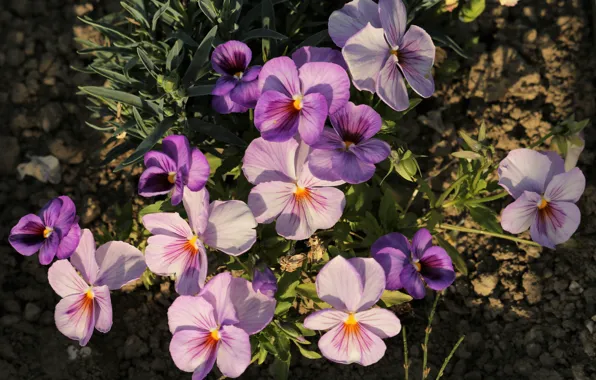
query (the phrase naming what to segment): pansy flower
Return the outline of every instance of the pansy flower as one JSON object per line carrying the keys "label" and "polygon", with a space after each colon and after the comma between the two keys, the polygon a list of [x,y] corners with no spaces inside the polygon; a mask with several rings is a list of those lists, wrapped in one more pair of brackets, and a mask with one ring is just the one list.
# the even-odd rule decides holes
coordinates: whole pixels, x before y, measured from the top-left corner
{"label": "pansy flower", "polygon": [[322,268],[316,278],[316,290],[320,299],[330,304],[333,308],[321,310],[308,315],[303,324],[306,328],[314,330],[330,330],[321,337],[318,343],[321,353],[328,359],[335,362],[345,364],[356,363],[366,366],[376,363],[382,358],[386,350],[386,346],[382,339],[393,337],[401,331],[401,325],[399,320],[390,310],[374,307],[385,289],[385,275],[380,265],[372,259],[360,258],[354,258],[347,260],[340,256],[337,256]]}
{"label": "pansy flower", "polygon": [[441,247],[432,245],[432,236],[427,229],[419,229],[413,237],[411,244],[404,235],[397,233],[391,233],[381,237],[371,246],[371,255],[384,269],[387,281],[386,286],[387,290],[394,290],[405,288],[413,298],[422,299],[425,295],[425,285],[434,290],[439,291],[443,290],[452,284],[455,279],[455,274],[451,259],[445,250]]}
{"label": "pansy flower", "polygon": [[173,335],[170,345],[170,351],[173,361],[180,370],[193,373],[193,380],[202,380],[207,376],[217,360],[217,366],[224,376],[231,378],[239,377],[251,363],[251,348],[249,336],[259,332],[271,322],[274,314],[276,303],[275,299],[254,291],[250,282],[241,278],[234,278],[227,272],[217,275],[209,281],[198,296],[181,296],[176,299],[168,311],[168,321],[170,330]]}
{"label": "pansy flower", "polygon": [[243,202],[234,200],[228,201],[215,201],[209,204],[209,195],[206,189],[196,192],[191,192],[188,188],[184,190],[183,203],[190,222],[186,222],[178,213],[157,213],[145,215],[143,219],[143,224],[154,236],[149,237],[145,254],[148,267],[153,272],[160,275],[176,274],[175,288],[180,295],[196,295],[205,282],[207,271],[207,260],[205,244],[224,253],[235,256],[239,255],[249,250],[256,241],[256,221],[248,206]]}
{"label": "pansy flower", "polygon": [[562,158],[554,152],[541,153],[528,149],[517,149],[510,152],[506,158],[500,163],[498,171],[499,177],[499,184],[516,199],[502,211],[501,224],[504,230],[516,234],[530,229],[532,240],[547,248],[555,248],[555,245],[566,242],[578,228],[581,218],[580,210],[575,203],[579,200],[585,189],[585,177],[579,168],[574,168],[565,173],[565,164]]}
{"label": "pansy flower", "polygon": [[346,106],[329,117],[333,128],[326,128],[318,142],[312,145],[313,151],[309,158],[309,168],[316,177],[327,180],[342,180],[348,183],[355,184],[367,181],[374,175],[376,163],[380,162],[387,158],[391,151],[390,147],[386,142],[372,137],[381,129],[382,121],[380,115],[367,105],[355,105],[350,101]]}
{"label": "pansy flower", "polygon": [[[336,36],[340,41],[346,40],[342,52],[350,71],[355,87],[361,90],[365,90],[375,93],[389,106],[398,111],[406,110],[409,106],[409,100],[406,82],[410,85],[412,89],[422,97],[427,98],[433,94],[435,87],[431,72],[435,55],[435,46],[429,34],[418,26],[411,26],[406,32],[407,20],[406,8],[402,0],[379,0],[378,11],[381,28],[369,22],[363,28],[353,35],[348,35],[356,29],[352,26],[341,28],[334,24],[341,19],[330,18],[330,30],[341,30],[340,37]],[[341,20],[352,17],[343,15]],[[358,5],[367,3],[360,0]],[[369,12],[370,3],[365,8]]]}
{"label": "pansy flower", "polygon": [[308,145],[316,142],[322,132],[327,116],[335,112],[346,104],[349,98],[350,81],[347,73],[341,66],[328,62],[311,62],[305,63],[298,69],[296,63],[288,57],[279,57],[270,60],[264,65],[259,76],[259,86],[261,93],[255,109],[255,126],[261,133],[261,137],[268,141],[283,142],[292,139],[297,132]]}
{"label": "pansy flower", "polygon": [[379,15],[379,5],[372,0],[354,0],[347,3],[339,10],[332,12],[329,18],[328,25],[328,31],[331,38],[338,47],[343,48],[348,39],[360,31],[369,23],[376,28],[382,28],[381,21]]}
{"label": "pansy flower", "polygon": [[21,255],[30,256],[39,251],[39,263],[45,265],[51,263],[54,258],[65,259],[71,256],[79,243],[81,231],[79,226],[74,203],[68,196],[60,196],[48,202],[42,209],[39,215],[32,214],[24,215],[11,230],[8,240],[12,247]]}
{"label": "pansy flower", "polygon": [[162,140],[162,152],[156,151],[151,151],[145,154],[144,161],[146,168],[139,180],[139,196],[149,197],[171,193],[171,205],[178,205],[182,199],[184,188],[188,187],[191,191],[198,191],[203,189],[209,177],[210,167],[206,157],[196,148],[191,148],[187,138],[182,135],[171,135]]}
{"label": "pansy flower", "polygon": [[313,176],[308,167],[308,158],[312,150],[308,145],[293,138],[282,143],[268,142],[261,137],[252,141],[245,153],[242,169],[249,182],[256,185],[251,191],[248,198],[248,204],[258,223],[270,223],[277,219],[276,227],[277,233],[288,239],[295,240],[307,239],[318,229],[332,228],[342,215],[345,204],[345,198],[343,192],[332,187],[341,185],[344,181],[327,181],[319,179]]}
{"label": "pansy flower", "polygon": [[255,292],[259,292],[269,297],[273,297],[277,291],[277,280],[272,270],[264,264],[260,264],[254,268],[253,275],[252,287]]}
{"label": "pansy flower", "polygon": [[216,112],[223,114],[243,112],[255,107],[258,98],[260,94],[257,80],[262,66],[249,66],[252,59],[252,52],[248,46],[243,42],[232,40],[217,46],[214,50],[211,59],[212,67],[220,76],[212,92],[213,97],[212,101],[212,105]]}
{"label": "pansy flower", "polygon": [[48,272],[48,279],[51,286],[62,299],[57,305],[55,311],[55,320],[58,330],[67,337],[74,340],[78,340],[81,346],[85,346],[92,336],[94,328],[103,333],[107,333],[112,327],[112,307],[110,295],[110,290],[118,290],[124,285],[139,278],[146,268],[143,254],[136,248],[126,243],[119,241],[108,242],[96,249],[92,232],[85,228],[82,234],[80,243],[70,260],[59,260],[52,265]]}

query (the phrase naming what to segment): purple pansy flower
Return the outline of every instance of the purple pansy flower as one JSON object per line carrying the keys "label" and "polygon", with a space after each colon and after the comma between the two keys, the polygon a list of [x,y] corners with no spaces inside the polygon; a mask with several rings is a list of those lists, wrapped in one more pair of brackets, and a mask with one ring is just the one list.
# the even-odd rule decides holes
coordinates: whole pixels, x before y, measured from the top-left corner
{"label": "purple pansy flower", "polygon": [[270,268],[265,265],[260,265],[255,267],[253,273],[253,278],[252,287],[255,292],[259,292],[269,297],[273,297],[277,291],[277,280],[273,272]]}
{"label": "purple pansy flower", "polygon": [[203,189],[209,177],[210,167],[206,157],[196,148],[191,148],[187,138],[182,135],[172,135],[163,139],[162,144],[163,152],[151,151],[145,154],[144,161],[146,168],[139,180],[139,194],[144,197],[148,197],[172,193],[171,201],[174,206],[181,202],[185,185],[192,191],[198,191]]}
{"label": "purple pansy flower", "polygon": [[409,107],[409,100],[406,85],[406,80],[415,92],[426,99],[434,93],[435,86],[431,73],[435,55],[435,46],[429,34],[418,26],[411,26],[406,32],[407,20],[406,8],[402,0],[379,0],[377,15],[374,14],[375,4],[367,0],[360,0],[347,4],[342,10],[334,12],[329,21],[330,34],[338,46],[343,46],[342,52],[352,75],[353,82],[356,88],[376,93],[388,105],[399,112]]}
{"label": "purple pansy flower", "polygon": [[129,282],[137,279],[142,275],[146,268],[143,254],[136,248],[126,243],[119,241],[108,242],[96,249],[93,234],[86,228],[82,233],[80,243],[70,260],[59,260],[50,267],[48,273],[48,279],[51,286],[62,299],[57,305],[55,311],[55,320],[58,330],[67,337],[74,340],[78,340],[81,346],[85,346],[91,338],[94,328],[103,333],[107,333],[112,327],[112,307],[110,295],[110,290],[117,290]]}
{"label": "purple pansy flower", "polygon": [[312,144],[316,142],[322,132],[327,115],[335,112],[346,104],[349,98],[350,81],[347,73],[341,66],[328,62],[311,62],[305,63],[298,69],[296,63],[288,57],[280,57],[269,60],[263,67],[259,76],[259,86],[261,94],[255,109],[255,126],[261,133],[262,138],[269,141],[282,142],[292,139],[297,131],[307,144]]}
{"label": "purple pansy flower", "polygon": [[307,46],[296,50],[292,55],[292,59],[299,70],[305,63],[312,62],[328,62],[337,64],[346,70],[348,70],[347,65],[342,55],[341,51],[329,48]]}
{"label": "purple pansy flower", "polygon": [[343,192],[332,187],[341,185],[344,181],[324,181],[313,176],[308,167],[308,158],[312,150],[308,145],[293,138],[282,143],[269,142],[259,138],[252,141],[245,153],[242,169],[249,182],[256,185],[251,191],[248,198],[248,204],[258,223],[270,223],[276,220],[276,231],[282,236],[291,240],[300,240],[307,239],[318,229],[325,229],[333,227],[342,215],[345,204],[345,198]]}
{"label": "purple pansy flower", "polygon": [[222,76],[218,79],[212,93],[213,97],[212,101],[212,105],[216,112],[223,114],[242,112],[246,111],[250,108],[254,108],[259,97],[260,93],[257,79],[261,70],[261,66],[255,66],[249,67],[252,57],[252,53],[249,47],[245,43],[232,40],[218,46],[214,50],[211,60],[213,69]]}
{"label": "purple pansy flower", "polygon": [[563,159],[554,152],[541,153],[528,149],[517,149],[510,152],[506,158],[500,163],[498,171],[499,177],[499,184],[509,192],[516,200],[505,208],[502,213],[501,224],[504,230],[515,234],[523,232],[530,228],[531,239],[543,246],[551,248],[568,240],[578,228],[581,218],[580,210],[575,204],[584,192],[585,186],[585,177],[579,168],[574,168],[566,173]]}
{"label": "purple pansy flower", "polygon": [[337,256],[324,266],[316,277],[316,285],[317,293],[320,299],[330,304],[334,308],[320,310],[309,315],[303,323],[306,328],[314,330],[330,330],[320,338],[318,345],[323,356],[332,361],[344,364],[356,363],[366,366],[376,363],[382,358],[386,350],[386,344],[381,340],[397,335],[401,329],[400,321],[390,310],[379,308],[373,308],[380,298],[385,288],[385,275],[380,265],[372,259],[360,258],[345,259],[341,256]]}
{"label": "purple pansy flower", "polygon": [[143,219],[143,224],[154,236],[149,237],[145,254],[148,267],[153,272],[160,275],[176,274],[175,288],[180,295],[196,295],[205,282],[207,271],[207,260],[205,244],[230,255],[237,256],[249,250],[256,241],[256,221],[248,206],[243,202],[234,200],[230,201],[215,201],[209,204],[209,195],[206,189],[196,192],[192,192],[187,188],[184,192],[183,203],[189,220],[188,224],[178,213],[157,213],[145,215]]}
{"label": "purple pansy flower", "polygon": [[9,242],[16,251],[25,256],[30,256],[39,250],[39,261],[43,266],[51,263],[55,256],[59,259],[65,259],[71,256],[79,243],[81,231],[79,226],[74,203],[68,196],[61,196],[48,202],[41,210],[39,216],[32,214],[25,215],[11,230],[9,237]]}
{"label": "purple pansy flower", "polygon": [[381,128],[382,121],[380,115],[367,105],[356,106],[350,101],[346,106],[329,117],[333,128],[326,128],[323,132],[319,141],[312,145],[313,151],[309,158],[309,168],[316,177],[329,181],[340,180],[353,184],[361,183],[369,180],[374,175],[376,163],[380,162],[387,158],[391,151],[390,146],[385,142],[378,139],[372,138]]}
{"label": "purple pansy flower", "polygon": [[425,295],[425,284],[430,288],[437,291],[444,290],[454,282],[455,274],[451,259],[445,250],[441,247],[432,245],[432,237],[428,229],[419,229],[414,236],[411,244],[404,235],[397,233],[391,233],[381,237],[371,246],[371,255],[384,269],[387,281],[386,286],[387,290],[394,290],[405,288],[413,298],[422,299]]}
{"label": "purple pansy flower", "polygon": [[180,370],[193,373],[193,380],[203,380],[217,361],[217,366],[224,376],[231,378],[239,377],[246,369],[251,361],[251,348],[249,336],[259,332],[271,322],[274,314],[276,303],[275,299],[254,291],[250,282],[241,278],[234,278],[227,272],[218,275],[209,281],[198,296],[181,296],[176,299],[168,311],[169,328],[173,335],[170,345],[170,351],[173,361]]}

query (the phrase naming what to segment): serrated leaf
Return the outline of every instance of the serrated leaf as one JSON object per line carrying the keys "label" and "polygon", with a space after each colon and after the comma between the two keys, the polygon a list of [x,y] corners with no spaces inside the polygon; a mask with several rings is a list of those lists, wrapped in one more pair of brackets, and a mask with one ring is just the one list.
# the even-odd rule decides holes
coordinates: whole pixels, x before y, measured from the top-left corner
{"label": "serrated leaf", "polygon": [[196,118],[193,118],[188,120],[189,127],[198,132],[206,135],[218,141],[243,147],[247,145],[247,143],[239,137],[226,128],[226,127],[209,123]]}
{"label": "serrated leaf", "polygon": [[398,305],[412,301],[413,298],[409,295],[398,291],[384,290],[380,299],[385,305],[387,307]]}
{"label": "serrated leaf", "polygon": [[322,356],[318,353],[317,352],[305,349],[304,347],[299,344],[295,343],[298,348],[302,356],[306,357],[306,358],[314,360],[322,358]]}
{"label": "serrated leaf", "polygon": [[175,70],[180,63],[181,59],[179,59],[180,54],[183,50],[184,42],[181,40],[177,40],[173,46],[169,51],[166,58],[166,69],[169,71]]}
{"label": "serrated leaf", "polygon": [[242,41],[246,42],[253,39],[264,38],[274,39],[279,40],[284,40],[288,37],[284,35],[275,31],[263,28],[255,29],[248,32],[243,35]]}
{"label": "serrated leaf", "polygon": [[84,87],[80,87],[80,90],[90,95],[101,99],[103,98],[133,106],[151,113],[158,116],[163,112],[155,103],[141,99],[140,97],[124,92],[103,87],[93,86],[86,86]]}
{"label": "serrated leaf", "polygon": [[462,22],[467,23],[474,21],[484,10],[486,6],[485,0],[470,0],[465,3],[460,10],[459,14],[459,18]]}
{"label": "serrated leaf", "polygon": [[198,85],[192,86],[187,89],[187,96],[190,97],[194,97],[210,95],[212,91],[215,86],[215,84],[209,84],[207,85]]}
{"label": "serrated leaf", "polygon": [[198,79],[198,75],[204,65],[208,62],[212,44],[217,32],[218,27],[214,26],[206,35],[202,41],[197,49],[189,66],[183,77],[182,81],[185,87],[188,88],[190,84],[194,81]]}
{"label": "serrated leaf", "polygon": [[503,232],[502,228],[498,221],[496,212],[489,208],[485,206],[481,205],[477,205],[471,206],[471,204],[468,208],[471,216],[474,220],[476,222],[485,229],[491,232],[499,233]]}
{"label": "serrated leaf", "polygon": [[465,262],[459,252],[448,242],[436,234],[435,236],[440,246],[445,249],[451,259],[454,266],[459,272],[466,276],[468,275],[468,271]]}

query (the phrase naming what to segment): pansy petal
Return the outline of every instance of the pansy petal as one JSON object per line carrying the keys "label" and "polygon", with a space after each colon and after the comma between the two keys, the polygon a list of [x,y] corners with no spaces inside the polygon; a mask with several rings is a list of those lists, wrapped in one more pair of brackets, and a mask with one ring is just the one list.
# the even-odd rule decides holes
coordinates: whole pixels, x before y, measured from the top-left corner
{"label": "pansy petal", "polygon": [[218,326],[214,316],[214,311],[213,307],[208,301],[201,297],[189,296],[179,296],[168,309],[168,321],[169,329],[172,334],[182,330],[195,329],[200,329],[208,331]]}
{"label": "pansy petal", "polygon": [[73,294],[64,298],[56,305],[55,312],[55,318],[56,326],[60,332],[70,339],[77,340],[81,346],[85,346],[91,338],[95,324],[95,312],[93,299],[84,293],[79,294]]}
{"label": "pansy petal", "polygon": [[60,239],[58,234],[52,233],[49,237],[45,239],[40,249],[38,258],[41,265],[47,265],[51,263],[55,256],[60,243]]}
{"label": "pansy petal", "polygon": [[83,294],[90,287],[77,273],[75,269],[68,260],[58,260],[52,264],[48,271],[48,280],[53,290],[62,298],[75,294]]}
{"label": "pansy petal", "polygon": [[544,196],[548,201],[567,202],[575,203],[579,200],[585,189],[585,182],[586,184],[585,176],[579,168],[572,168],[570,171],[556,175],[551,180],[546,189]]}
{"label": "pansy petal", "polygon": [[327,330],[331,329],[344,322],[348,318],[348,314],[342,311],[331,309],[323,309],[311,313],[305,318],[304,323],[304,327],[311,330]]}
{"label": "pansy petal", "polygon": [[332,114],[346,105],[350,96],[350,80],[345,69],[338,65],[333,63],[323,62],[310,62],[303,65],[299,70],[299,77],[302,84],[303,93],[306,95],[317,93],[322,95],[326,98],[329,113]]}
{"label": "pansy petal", "polygon": [[161,169],[164,173],[172,172],[176,172],[177,169],[174,160],[164,153],[159,151],[149,151],[144,156],[144,163],[147,168],[151,167],[155,167]]}
{"label": "pansy petal", "polygon": [[212,66],[215,71],[220,74],[234,75],[237,72],[243,72],[248,66],[252,58],[252,51],[245,43],[238,41],[232,40],[217,46],[214,50],[211,59]]}
{"label": "pansy petal", "polygon": [[211,370],[215,362],[218,343],[211,338],[211,332],[207,330],[196,330],[183,330],[179,331],[174,334],[170,343],[170,353],[175,365],[181,370],[187,372],[194,372],[193,378],[204,379]]}
{"label": "pansy petal", "polygon": [[82,232],[79,244],[74,253],[70,259],[71,264],[79,271],[87,283],[92,284],[95,282],[99,269],[95,255],[96,251],[95,242],[92,232],[88,229],[84,229]]}
{"label": "pansy petal", "polygon": [[142,218],[143,224],[147,230],[148,230],[154,235],[164,235],[176,238],[187,239],[192,238],[193,233],[188,224],[184,219],[182,219],[178,213],[155,213],[146,215]]}
{"label": "pansy petal", "polygon": [[45,227],[41,219],[36,214],[29,214],[22,217],[16,225],[11,230],[8,240],[12,247],[20,254],[26,256],[31,256],[40,249],[45,240],[43,235]]}
{"label": "pansy petal", "polygon": [[198,191],[204,188],[209,178],[210,172],[210,166],[207,159],[203,153],[197,148],[193,148],[191,152],[191,164],[190,168],[188,172],[188,176],[187,187],[192,191]]}
{"label": "pansy petal", "polygon": [[263,92],[256,105],[254,115],[254,120],[255,126],[261,133],[262,138],[268,141],[279,142],[284,142],[291,139],[295,135],[298,130],[300,119],[300,112],[293,107],[293,99],[279,92],[271,91]]}
{"label": "pansy petal", "polygon": [[277,279],[275,275],[271,269],[262,263],[255,266],[253,270],[252,288],[255,292],[259,292],[267,296],[273,298],[277,290]]}
{"label": "pansy petal", "polygon": [[391,247],[385,247],[382,252],[373,255],[374,259],[383,267],[386,279],[386,290],[397,290],[403,288],[400,277],[401,272],[408,259],[402,251]]}
{"label": "pansy petal", "polygon": [[224,376],[231,378],[237,378],[244,372],[251,362],[251,348],[249,335],[237,326],[223,326],[219,332],[221,337],[218,348],[217,359],[217,366]]}
{"label": "pansy petal", "polygon": [[386,309],[378,308],[374,308],[369,310],[363,311],[355,314],[355,319],[368,330],[382,339],[390,338],[397,335],[401,330],[401,324],[399,318],[392,312]]}
{"label": "pansy petal", "polygon": [[355,145],[350,146],[350,151],[357,156],[359,160],[370,163],[375,164],[380,162],[384,160],[388,157],[391,152],[390,146],[384,141],[374,138]]}
{"label": "pansy petal", "polygon": [[364,285],[363,291],[357,307],[357,311],[367,310],[374,306],[380,298],[385,288],[386,279],[384,271],[380,264],[376,262],[373,258],[362,258],[358,257],[347,260],[358,272]]}
{"label": "pansy petal", "polygon": [[104,285],[99,287],[93,287],[92,291],[94,295],[93,302],[94,300],[95,322],[95,328],[99,331],[103,333],[109,332],[112,326],[113,321],[112,306],[111,302],[110,291],[108,287]]}
{"label": "pansy petal", "polygon": [[[262,66],[258,65],[256,65],[248,68],[244,73],[241,79],[242,82],[252,82],[258,79]],[[258,86],[258,80],[257,82],[257,88]]]}
{"label": "pansy petal", "polygon": [[451,258],[443,248],[438,246],[433,246],[426,250],[421,260],[420,259],[421,269],[420,274],[421,274],[429,288],[439,291],[445,289],[452,284],[455,279],[455,274]]}
{"label": "pansy petal", "polygon": [[211,104],[212,108],[218,113],[222,114],[239,113],[243,113],[249,110],[241,105],[236,103],[231,100],[230,93],[222,96],[213,96]]}
{"label": "pansy petal", "polygon": [[257,138],[251,142],[246,150],[243,160],[242,171],[250,183],[257,185],[264,182],[276,181],[289,182],[293,182],[296,178],[294,163],[296,150],[298,149],[298,142],[294,139],[290,139],[282,143],[276,143],[267,141],[262,138]]}
{"label": "pansy petal", "polygon": [[364,28],[348,40],[342,50],[343,55],[351,73],[354,86],[361,91],[365,90],[374,93],[377,89],[377,80],[379,73],[382,69],[390,54],[390,50],[386,43],[383,30],[367,24]]}
{"label": "pansy petal", "polygon": [[203,241],[208,245],[225,253],[236,256],[248,251],[256,241],[256,229],[257,223],[249,207],[243,202],[235,200],[229,201],[216,201],[210,204],[209,218],[207,227],[202,235]]}
{"label": "pansy petal", "polygon": [[261,70],[258,81],[260,92],[263,94],[268,91],[273,91],[292,99],[294,95],[300,94],[300,80],[298,76],[298,71],[293,60],[288,57],[278,57],[267,61]]}
{"label": "pansy petal", "polygon": [[324,95],[317,93],[312,93],[307,95],[302,98],[303,104],[301,111],[300,109],[298,130],[301,138],[307,144],[313,144],[317,142],[323,130],[325,122],[327,118],[327,103]]}
{"label": "pansy petal", "polygon": [[260,92],[257,79],[250,82],[241,81],[230,93],[230,97],[232,101],[244,107],[249,108],[255,108],[260,95]]}
{"label": "pansy petal", "polygon": [[379,114],[368,105],[356,105],[350,101],[345,106],[330,116],[330,122],[342,141],[350,141],[353,144],[359,144],[370,139],[380,131],[382,124],[382,120]]}
{"label": "pansy petal", "polygon": [[340,154],[334,155],[332,159],[332,170],[344,181],[351,184],[358,184],[367,181],[372,178],[375,172],[376,168],[374,164],[360,160],[357,156],[350,151],[346,152],[340,152]]}
{"label": "pansy petal", "polygon": [[142,252],[135,247],[127,243],[120,241],[111,241],[99,247],[96,252],[96,258],[99,270],[95,284],[99,286],[106,285],[111,290],[116,290],[128,283],[139,278],[146,269],[145,259]]}
{"label": "pansy petal", "polygon": [[541,201],[541,196],[536,193],[525,191],[518,199],[503,209],[501,216],[501,226],[506,231],[514,234],[518,234],[529,229],[534,222],[538,214],[538,206]]}
{"label": "pansy petal", "polygon": [[[381,253],[387,253],[396,254],[402,256],[406,259],[410,251],[410,244],[407,238],[403,235],[399,233],[390,233],[379,238],[375,242],[371,247],[371,254],[374,258],[376,254]],[[401,252],[397,253],[395,251],[391,250],[391,248]]]}
{"label": "pansy petal", "polygon": [[336,150],[330,150],[314,149],[309,157],[308,163],[310,172],[319,179],[327,181],[338,181],[342,179],[334,169],[333,162],[337,162],[336,156],[342,156],[343,153]]}
{"label": "pansy petal", "polygon": [[581,214],[579,209],[574,203],[566,202],[549,202],[548,206],[538,214],[530,229],[531,236],[533,240],[543,246],[554,249],[556,245],[566,242],[575,232],[579,226],[581,219]]}
{"label": "pansy petal", "polygon": [[406,33],[399,47],[399,61],[398,63],[406,79],[414,91],[424,98],[428,98],[434,93],[435,87],[434,81],[432,75],[432,68],[434,63],[435,53],[435,46],[429,34],[423,29],[412,24]]}
{"label": "pansy petal", "polygon": [[189,220],[190,225],[195,234],[199,235],[203,233],[207,227],[209,215],[209,194],[206,188],[202,189],[202,190],[194,192],[189,189],[185,189],[183,197],[183,204]]}
{"label": "pansy petal", "polygon": [[60,196],[59,199],[61,200],[62,204],[59,211],[53,226],[54,228],[62,230],[64,235],[68,231],[69,231],[72,225],[77,220],[76,209],[73,200],[67,196]]}
{"label": "pansy petal", "polygon": [[212,95],[217,96],[223,96],[229,94],[239,83],[238,79],[232,76],[228,75],[224,75],[219,77],[211,93]]}
{"label": "pansy petal", "polygon": [[162,148],[163,152],[174,160],[178,169],[184,168],[188,169],[191,157],[191,151],[189,142],[185,135],[172,135],[165,137],[162,141]]}
{"label": "pansy petal", "polygon": [[296,152],[295,161],[296,173],[298,180],[297,185],[304,188],[322,187],[339,186],[345,183],[343,180],[335,180],[331,181],[322,179],[315,176],[311,173],[309,166],[309,161],[314,149],[301,140],[297,151]]}
{"label": "pansy petal", "polygon": [[254,215],[255,219],[258,223],[265,224],[273,222],[281,213],[294,196],[295,185],[289,183],[276,181],[270,182],[260,183],[252,189],[248,197],[248,206]]}
{"label": "pansy petal", "polygon": [[179,204],[182,200],[184,188],[185,178],[184,176],[177,176],[175,182],[174,187],[171,194],[171,204],[175,206]]}
{"label": "pansy petal", "polygon": [[169,174],[159,167],[153,166],[144,170],[139,179],[138,190],[140,196],[149,197],[166,194],[172,190],[174,186],[169,180]]}
{"label": "pansy petal", "polygon": [[334,362],[345,364],[357,363],[366,366],[376,363],[383,357],[386,350],[386,345],[379,337],[362,325],[356,325],[358,328],[347,328],[345,324],[340,324],[323,335],[319,341],[318,345],[321,352],[326,358]]}
{"label": "pansy petal", "polygon": [[175,286],[176,292],[182,295],[194,295],[199,293],[206,280],[208,261],[205,248],[201,241],[196,241],[197,249],[198,250],[189,252],[182,256],[180,263],[181,264],[176,273],[176,279]]}
{"label": "pansy petal", "polygon": [[547,180],[555,175],[564,172],[564,160],[555,154],[545,154],[526,148],[512,150],[507,156],[499,165],[498,173],[499,175],[499,184],[509,192],[516,199],[522,195],[524,191],[528,191],[541,194],[545,191]]}
{"label": "pansy petal", "polygon": [[392,55],[385,63],[379,74],[376,86],[376,90],[378,95],[388,106],[397,111],[405,111],[409,106],[409,99],[405,82],[402,72],[397,65],[395,56]]}
{"label": "pansy petal", "polygon": [[[297,50],[292,54],[292,58],[298,68],[309,62],[328,62],[337,64],[346,70],[349,70],[342,55],[340,50],[322,47],[305,46]],[[361,27],[365,27],[363,23]]]}
{"label": "pansy petal", "polygon": [[232,278],[230,285],[230,299],[235,308],[237,317],[239,321],[235,326],[243,330],[250,335],[254,334],[264,329],[271,321],[275,312],[276,300],[263,294],[254,291],[250,282],[241,278]]}
{"label": "pansy petal", "polygon": [[[345,149],[345,145],[342,139],[334,129],[326,127],[328,128],[324,128],[318,140],[310,146],[314,149],[326,150],[330,150]],[[335,115],[340,114],[341,110],[330,116],[330,120]]]}
{"label": "pansy petal", "polygon": [[339,310],[347,312],[355,312],[358,308],[364,288],[363,280],[358,271],[349,261],[340,256],[336,256],[322,268],[316,278],[316,287],[319,298]]}
{"label": "pansy petal", "polygon": [[233,278],[230,272],[224,272],[215,276],[209,281],[207,283],[199,295],[209,302],[213,306],[215,319],[218,325],[236,325],[239,321],[235,308],[231,300],[230,292]]}
{"label": "pansy petal", "polygon": [[416,299],[423,299],[426,293],[425,285],[420,274],[412,264],[406,263],[400,275],[400,280],[403,286],[407,291],[409,295]]}
{"label": "pansy petal", "polygon": [[77,220],[68,231],[62,238],[57,248],[56,255],[57,259],[66,259],[70,257],[78,246],[81,236],[81,230]]}
{"label": "pansy petal", "polygon": [[362,29],[367,23],[371,23],[375,27],[380,28],[381,24],[379,16],[378,5],[371,0],[355,0],[345,4],[343,8],[333,12],[329,18],[328,27],[330,36],[334,43],[341,48],[345,45],[347,40]]}
{"label": "pansy petal", "polygon": [[402,39],[406,30],[407,20],[407,14],[405,5],[402,0],[379,0],[379,14],[382,27],[389,43],[392,47],[396,47],[402,44]]}
{"label": "pansy petal", "polygon": [[419,260],[423,257],[424,252],[432,246],[432,236],[429,230],[424,228],[420,228],[414,235],[412,239],[411,248],[411,252],[413,259]]}
{"label": "pansy petal", "polygon": [[44,226],[54,227],[56,224],[60,216],[60,212],[62,207],[63,201],[60,196],[53,199],[46,203],[40,212],[41,219]]}

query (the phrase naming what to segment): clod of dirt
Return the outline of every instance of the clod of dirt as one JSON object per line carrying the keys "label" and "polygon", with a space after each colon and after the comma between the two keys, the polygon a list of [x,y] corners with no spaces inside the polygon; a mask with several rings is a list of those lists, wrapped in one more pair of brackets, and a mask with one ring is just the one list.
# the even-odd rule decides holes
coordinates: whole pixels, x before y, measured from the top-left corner
{"label": "clod of dirt", "polygon": [[525,295],[527,299],[530,304],[534,304],[539,303],[542,298],[542,286],[540,282],[540,278],[536,274],[528,272],[523,275],[522,282],[523,287],[525,291]]}
{"label": "clod of dirt", "polygon": [[88,195],[83,198],[83,204],[81,210],[80,219],[82,224],[85,225],[92,223],[101,213],[100,202],[95,196]]}
{"label": "clod of dirt", "polygon": [[495,274],[482,274],[477,278],[471,281],[475,292],[479,295],[483,296],[487,296],[491,294],[494,290],[499,282],[499,277]]}

